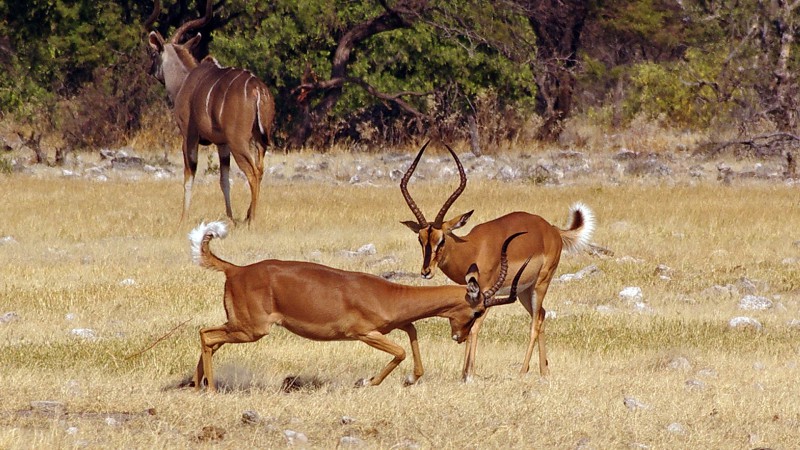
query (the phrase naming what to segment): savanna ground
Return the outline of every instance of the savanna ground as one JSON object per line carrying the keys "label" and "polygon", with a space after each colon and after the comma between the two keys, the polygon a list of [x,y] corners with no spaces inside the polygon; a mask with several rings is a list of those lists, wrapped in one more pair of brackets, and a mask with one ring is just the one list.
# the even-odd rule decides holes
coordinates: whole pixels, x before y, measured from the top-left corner
{"label": "savanna ground", "polygon": [[[613,256],[571,255],[563,257],[556,277],[596,265],[599,271],[582,279],[553,283],[544,305],[552,313],[546,324],[551,375],[541,379],[535,364],[528,376],[517,375],[528,336],[529,318],[520,304],[501,307],[491,312],[482,330],[474,383],[464,384],[459,377],[465,348],[451,341],[446,319],[427,319],[418,323],[425,374],[417,386],[401,386],[412,364],[408,359],[378,387],[354,389],[355,380],[374,375],[391,357],[358,342],[320,343],[304,340],[277,327],[259,343],[224,346],[213,358],[225,391],[213,396],[178,386],[192,374],[199,355],[198,328],[223,323],[223,276],[191,264],[186,233],[200,221],[221,218],[224,208],[215,175],[200,176],[188,223],[177,226],[182,188],[178,177],[106,180],[14,174],[0,176],[0,314],[14,312],[14,317],[0,325],[0,448],[253,448],[362,446],[368,448],[795,448],[800,439],[800,405],[796,381],[800,375],[800,311],[800,198],[797,185],[776,181],[736,180],[727,186],[714,179],[696,181],[630,180],[610,184],[597,178],[553,187],[517,181],[473,180],[447,216],[476,209],[467,228],[513,210],[531,211],[563,226],[569,205],[582,200],[594,210],[599,224],[592,241],[615,252]],[[211,245],[217,254],[240,265],[267,258],[310,260],[341,268],[376,273],[416,273],[422,260],[416,239],[399,221],[413,219],[395,183],[358,185],[276,180],[266,175],[258,218],[251,227],[239,226]],[[454,186],[455,180],[414,181],[411,191],[426,214],[433,215]],[[737,305],[747,293],[768,299],[773,307],[762,311],[743,311]],[[241,219],[248,197],[240,179],[233,187],[235,215]],[[728,321],[740,315],[757,319],[763,328],[731,328]],[[625,287],[641,287],[643,296],[638,306],[618,297]],[[284,392],[282,382],[292,375],[310,381],[298,390]],[[439,273],[432,281],[403,276],[397,281],[409,284],[450,283]],[[367,243],[375,244],[375,255],[347,255]],[[408,349],[406,334],[395,331],[390,337]],[[61,404],[52,412],[34,402],[48,400]],[[259,417],[243,421],[248,410]],[[88,328],[94,337],[75,333]]]}

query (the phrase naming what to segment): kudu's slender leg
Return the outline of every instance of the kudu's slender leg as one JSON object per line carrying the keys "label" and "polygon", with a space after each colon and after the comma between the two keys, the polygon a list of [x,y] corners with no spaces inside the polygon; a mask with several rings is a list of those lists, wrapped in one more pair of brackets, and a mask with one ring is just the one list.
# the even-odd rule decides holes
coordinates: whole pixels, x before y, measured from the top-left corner
{"label": "kudu's slender leg", "polygon": [[230,181],[230,170],[231,152],[227,145],[218,145],[218,149],[220,168],[220,186],[223,193],[226,209],[226,214],[231,221],[233,221],[233,215],[230,196],[230,190],[231,186]]}
{"label": "kudu's slender leg", "polygon": [[262,166],[257,163],[250,152],[250,146],[248,141],[238,141],[229,143],[230,149],[237,164],[244,173],[248,181],[251,192],[251,201],[245,221],[249,224],[255,218],[256,212],[256,207],[258,200],[261,180],[263,175],[263,159],[260,159]]}
{"label": "kudu's slender leg", "polygon": [[190,134],[186,133],[183,144],[184,170],[184,198],[180,224],[183,223],[187,215],[191,201],[193,183],[195,178],[198,164],[198,154],[199,136],[195,134]]}

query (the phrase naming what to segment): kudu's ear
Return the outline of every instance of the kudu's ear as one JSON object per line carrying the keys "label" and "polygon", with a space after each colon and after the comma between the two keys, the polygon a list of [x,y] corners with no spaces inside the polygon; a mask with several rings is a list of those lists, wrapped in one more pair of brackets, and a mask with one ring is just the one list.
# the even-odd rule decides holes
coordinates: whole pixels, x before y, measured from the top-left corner
{"label": "kudu's ear", "polygon": [[202,37],[201,33],[197,33],[196,35],[183,44],[185,48],[187,48],[190,52],[194,53],[194,51],[200,42],[200,41]]}
{"label": "kudu's ear", "polygon": [[164,40],[162,36],[156,31],[151,31],[148,36],[149,45],[156,51],[160,53],[164,50]]}
{"label": "kudu's ear", "polygon": [[473,263],[469,268],[466,274],[465,278],[467,293],[467,299],[471,306],[473,306],[479,303],[480,285],[479,287],[478,281],[479,271],[477,265]]}
{"label": "kudu's ear", "polygon": [[470,218],[474,211],[474,209],[460,216],[450,220],[446,222],[442,228],[444,231],[449,232],[455,230],[464,226]]}
{"label": "kudu's ear", "polygon": [[423,227],[424,226],[418,223],[419,222],[411,221],[401,221],[401,223],[408,227],[410,229],[415,233],[418,234],[419,232]]}

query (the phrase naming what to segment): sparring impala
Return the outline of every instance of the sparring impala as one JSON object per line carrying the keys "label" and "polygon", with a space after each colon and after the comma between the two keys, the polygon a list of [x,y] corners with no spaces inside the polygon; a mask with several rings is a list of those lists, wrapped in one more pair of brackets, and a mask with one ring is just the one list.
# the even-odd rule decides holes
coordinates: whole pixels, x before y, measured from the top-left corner
{"label": "sparring impala", "polygon": [[201,389],[204,378],[210,391],[216,391],[211,357],[223,344],[254,342],[268,334],[272,325],[278,325],[304,338],[321,341],[357,340],[392,355],[393,359],[373,378],[358,381],[357,386],[377,385],[405,359],[405,350],[385,336],[392,330],[401,329],[409,335],[413,360],[413,372],[405,380],[406,385],[413,384],[424,374],[414,322],[423,318],[437,316],[449,319],[453,339],[460,344],[467,338],[471,326],[489,307],[515,301],[516,282],[512,284],[508,298],[495,298],[495,294],[504,282],[508,268],[505,255],[509,244],[517,235],[510,236],[501,246],[498,280],[492,287],[481,293],[478,267],[473,265],[463,271],[467,287],[453,285],[428,287],[399,285],[373,275],[336,269],[308,262],[266,260],[247,266],[238,266],[221,259],[210,250],[210,242],[214,237],[224,238],[227,232],[224,222],[198,225],[189,235],[193,259],[199,266],[223,272],[226,278],[223,301],[227,319],[225,325],[200,329],[201,355],[192,381],[197,390]]}
{"label": "sparring impala", "polygon": [[[273,97],[265,84],[247,70],[222,66],[211,56],[199,61],[191,54],[201,39],[200,33],[182,43],[187,32],[201,27],[211,19],[213,0],[207,0],[205,16],[181,24],[168,43],[157,31],[151,31],[148,37],[153,62],[151,73],[164,84],[173,107],[176,120],[183,138],[184,180],[184,196],[181,223],[185,220],[190,204],[193,184],[198,164],[198,144],[217,146],[220,166],[220,184],[224,197],[227,217],[233,220],[230,196],[230,161],[232,156],[246,177],[250,187],[251,199],[245,221],[249,223],[255,218],[262,177],[266,147],[270,145],[275,108]],[[156,0],[154,11],[145,23],[147,29],[160,14],[160,1]],[[251,151],[251,138],[255,143],[255,149]]]}
{"label": "sparring impala", "polygon": [[[466,236],[458,236],[452,232],[465,225],[473,212],[471,211],[446,221],[445,216],[450,207],[464,190],[467,180],[464,169],[456,154],[449,146],[445,145],[455,161],[459,171],[460,183],[458,187],[443,205],[433,222],[428,222],[408,191],[407,185],[428,144],[426,142],[402,178],[400,185],[401,191],[416,220],[401,222],[417,234],[422,250],[423,260],[421,274],[424,278],[431,278],[437,266],[449,278],[455,281],[460,280],[468,266],[474,262],[483,270],[478,280],[482,285],[498,278],[500,263],[496,249],[510,234],[522,231],[527,233],[515,242],[508,254],[508,259],[510,267],[519,267],[527,258],[531,258],[531,263],[521,276],[519,283],[519,299],[531,316],[530,337],[521,368],[522,375],[528,372],[534,345],[538,342],[540,375],[545,375],[549,373],[545,344],[544,327],[545,311],[543,301],[549,285],[558,265],[563,249],[574,253],[587,246],[595,225],[593,211],[579,202],[571,207],[569,222],[566,229],[558,229],[539,216],[523,212],[514,212],[475,226]],[[476,320],[469,334],[463,371],[464,382],[472,379],[477,343],[477,335],[485,318],[484,314]]]}

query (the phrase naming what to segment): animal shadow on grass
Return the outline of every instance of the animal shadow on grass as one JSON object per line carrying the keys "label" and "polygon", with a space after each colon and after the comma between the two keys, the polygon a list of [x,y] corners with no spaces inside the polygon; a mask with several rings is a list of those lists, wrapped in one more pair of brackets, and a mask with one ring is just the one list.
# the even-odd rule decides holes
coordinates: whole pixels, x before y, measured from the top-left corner
{"label": "animal shadow on grass", "polygon": [[[255,381],[252,372],[245,368],[229,365],[221,366],[216,372],[215,377],[216,387],[219,393],[250,392],[261,390],[271,390],[269,385]],[[288,393],[302,391],[314,391],[322,388],[331,383],[315,376],[303,375],[290,375],[285,377],[279,389],[281,392]],[[166,386],[162,390],[166,391],[178,389],[195,389],[192,373],[181,379]]]}

